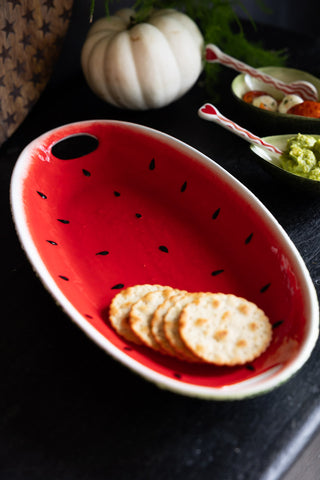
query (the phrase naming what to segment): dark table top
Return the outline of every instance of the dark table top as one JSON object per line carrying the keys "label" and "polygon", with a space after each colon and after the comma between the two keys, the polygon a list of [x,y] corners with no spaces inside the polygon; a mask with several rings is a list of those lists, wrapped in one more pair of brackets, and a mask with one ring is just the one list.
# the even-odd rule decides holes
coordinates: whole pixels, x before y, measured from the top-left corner
{"label": "dark table top", "polygon": [[[59,308],[34,273],[19,244],[11,218],[9,202],[10,176],[19,153],[31,140],[47,130],[72,121],[100,118],[125,120],[153,127],[176,137],[206,154],[246,185],[266,206],[289,234],[305,261],[318,292],[320,283],[320,199],[299,195],[280,186],[255,162],[246,142],[217,126],[199,119],[196,113],[199,106],[210,99],[200,82],[180,100],[158,111],[130,112],[115,109],[100,101],[88,90],[80,70],[60,83],[54,82],[50,84],[26,120],[0,150],[1,238],[3,284],[0,347],[1,380],[0,477],[4,479],[43,480],[157,479],[192,480],[274,480],[279,479],[300,453],[320,425],[320,348],[318,343],[307,364],[289,381],[274,391],[255,398],[232,402],[218,402],[185,397],[158,389],[113,360],[86,337]],[[270,46],[289,47],[289,64],[319,76],[320,42],[278,30],[261,29]],[[228,91],[228,86],[235,73],[228,70],[221,75],[221,110],[246,127],[253,127],[236,107]],[[260,135],[277,133],[257,124],[254,131]]]}

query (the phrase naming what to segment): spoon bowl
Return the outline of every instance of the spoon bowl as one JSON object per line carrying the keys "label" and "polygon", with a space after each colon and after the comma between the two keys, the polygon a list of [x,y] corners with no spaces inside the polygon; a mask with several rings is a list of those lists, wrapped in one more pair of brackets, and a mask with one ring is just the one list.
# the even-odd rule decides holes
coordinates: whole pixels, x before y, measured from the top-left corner
{"label": "spoon bowl", "polygon": [[[279,181],[294,189],[301,190],[307,193],[314,194],[320,194],[320,181],[310,179],[302,177],[301,176],[287,171],[282,168],[280,162],[280,155],[266,149],[258,145],[251,144],[249,149],[253,152],[263,168],[271,174]],[[288,139],[296,135],[297,134],[282,134],[284,135],[279,135],[263,137],[262,140],[276,146],[281,150],[285,149]],[[312,134],[312,136],[316,138],[320,138],[320,135]]]}

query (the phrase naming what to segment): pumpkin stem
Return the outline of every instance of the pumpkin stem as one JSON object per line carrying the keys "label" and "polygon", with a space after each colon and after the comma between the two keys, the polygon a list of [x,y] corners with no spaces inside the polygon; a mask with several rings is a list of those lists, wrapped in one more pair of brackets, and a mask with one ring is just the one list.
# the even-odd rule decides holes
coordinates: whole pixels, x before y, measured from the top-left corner
{"label": "pumpkin stem", "polygon": [[130,20],[129,24],[127,28],[128,28],[128,30],[132,28],[133,26],[137,24],[136,17],[134,16],[130,16]]}
{"label": "pumpkin stem", "polygon": [[143,9],[140,11],[136,12],[134,16],[130,16],[130,20],[129,24],[127,28],[129,30],[136,25],[140,23],[147,22],[150,17],[153,10],[152,8],[147,8],[149,9]]}
{"label": "pumpkin stem", "polygon": [[136,13],[132,20],[132,25],[131,23],[130,27],[140,23],[146,22],[150,17],[152,12],[154,11],[154,9],[152,5],[148,5],[148,1],[146,6],[142,5],[143,6],[139,6],[139,1],[138,1],[134,4],[133,9],[134,9]]}

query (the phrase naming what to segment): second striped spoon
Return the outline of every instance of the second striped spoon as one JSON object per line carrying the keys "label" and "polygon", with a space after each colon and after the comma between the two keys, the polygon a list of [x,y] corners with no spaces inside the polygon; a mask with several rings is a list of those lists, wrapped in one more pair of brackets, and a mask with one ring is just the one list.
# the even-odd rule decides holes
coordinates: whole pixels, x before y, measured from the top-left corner
{"label": "second striped spoon", "polygon": [[206,62],[213,63],[217,62],[222,64],[239,72],[246,73],[255,78],[257,78],[267,84],[271,85],[285,94],[296,94],[300,96],[305,100],[314,101],[318,101],[318,92],[315,86],[309,82],[301,80],[302,81],[295,81],[291,83],[287,83],[266,74],[224,53],[214,44],[208,44],[206,47]]}
{"label": "second striped spoon", "polygon": [[218,109],[210,103],[206,103],[197,111],[200,117],[206,120],[214,122],[219,124],[225,128],[232,131],[234,133],[250,143],[256,144],[280,156],[282,152],[279,148],[266,142],[261,138],[252,133],[226,117],[220,113]]}

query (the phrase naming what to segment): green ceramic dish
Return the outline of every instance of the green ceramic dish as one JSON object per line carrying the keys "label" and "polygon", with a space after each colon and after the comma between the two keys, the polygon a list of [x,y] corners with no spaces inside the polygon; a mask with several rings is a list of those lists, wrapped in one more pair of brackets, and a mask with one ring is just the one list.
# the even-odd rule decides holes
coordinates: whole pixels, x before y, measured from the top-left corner
{"label": "green ceramic dish", "polygon": [[[279,180],[292,188],[313,194],[320,194],[320,181],[308,179],[287,171],[282,168],[280,164],[280,160],[278,155],[260,146],[251,144],[250,148],[253,153],[256,154],[262,166]],[[276,146],[282,150],[286,149],[287,140],[291,137],[297,134],[287,134],[285,135],[281,135],[264,137],[263,140],[271,144]],[[316,138],[320,138],[320,135],[311,134]]]}
{"label": "green ceramic dish", "polygon": [[[240,74],[234,78],[231,87],[232,93],[241,107],[254,122],[258,121],[268,127],[272,127],[274,132],[280,128],[283,131],[288,132],[292,131],[301,132],[320,133],[320,119],[268,111],[264,110],[247,103],[242,100],[243,95],[250,90],[260,90],[265,91],[278,100],[280,100],[284,95],[273,87],[265,83],[246,74]],[[309,81],[315,86],[318,91],[320,100],[320,79],[306,72],[290,68],[278,67],[264,67],[259,70],[276,78],[289,83],[299,80]]]}

